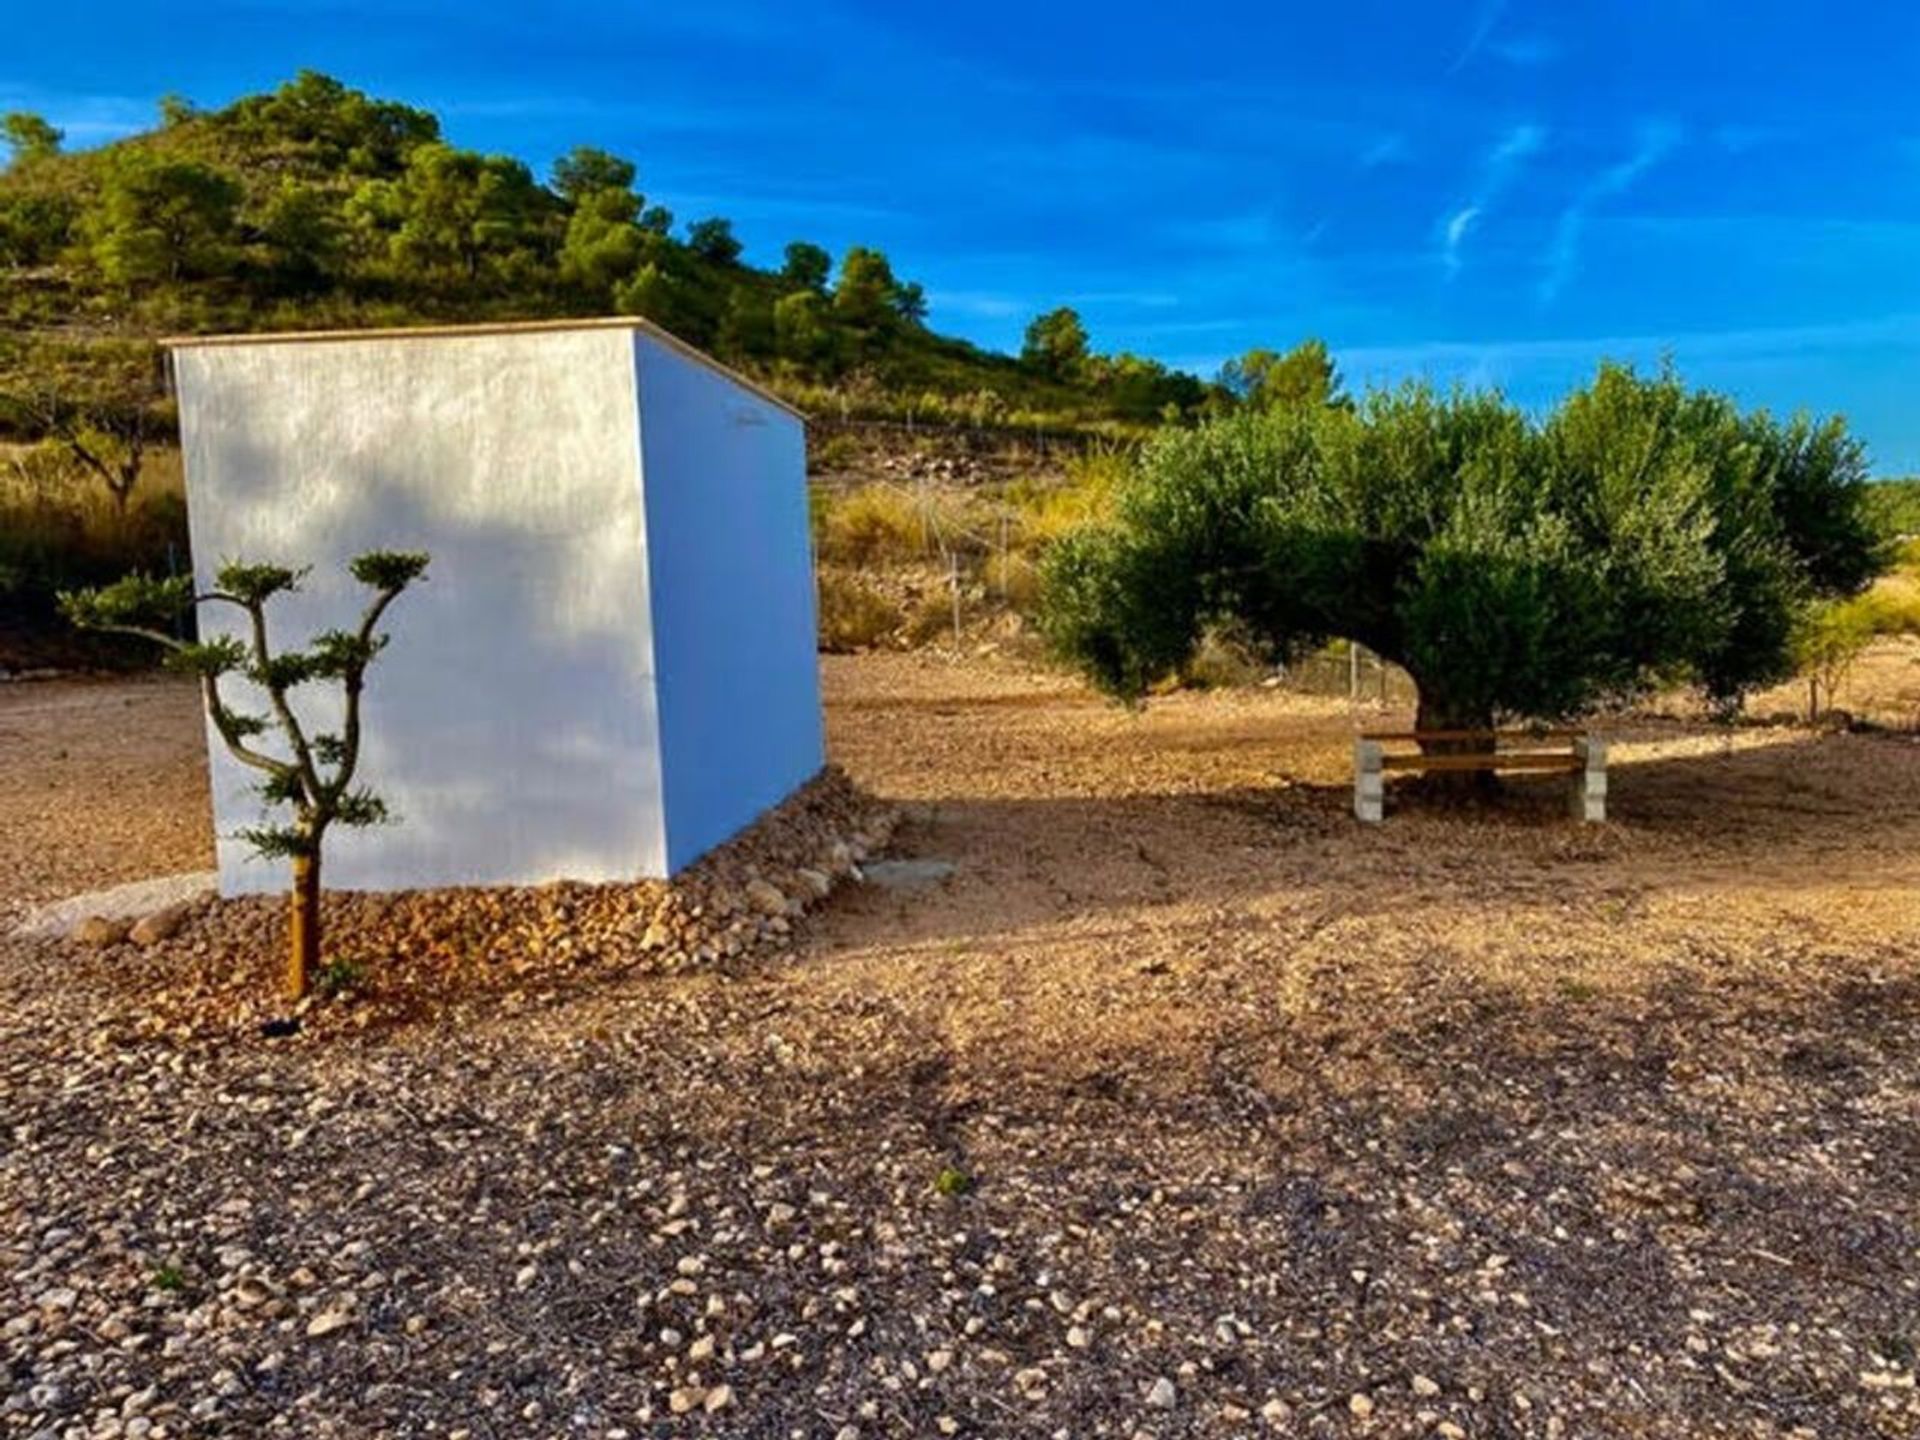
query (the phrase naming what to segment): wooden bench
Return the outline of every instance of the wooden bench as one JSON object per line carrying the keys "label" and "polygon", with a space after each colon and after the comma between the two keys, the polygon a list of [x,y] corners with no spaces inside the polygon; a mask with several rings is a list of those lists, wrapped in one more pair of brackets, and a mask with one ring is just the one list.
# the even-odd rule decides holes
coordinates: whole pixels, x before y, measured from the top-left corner
{"label": "wooden bench", "polygon": [[[1493,771],[1559,772],[1570,776],[1570,810],[1574,819],[1589,823],[1604,822],[1607,787],[1604,742],[1573,729],[1514,729],[1382,732],[1363,732],[1355,741],[1354,812],[1363,823],[1380,823],[1384,817],[1385,776],[1396,771],[1423,773]],[[1426,752],[1425,743],[1476,744],[1471,750]],[[1423,746],[1414,752],[1389,751],[1388,746],[1404,744]]]}

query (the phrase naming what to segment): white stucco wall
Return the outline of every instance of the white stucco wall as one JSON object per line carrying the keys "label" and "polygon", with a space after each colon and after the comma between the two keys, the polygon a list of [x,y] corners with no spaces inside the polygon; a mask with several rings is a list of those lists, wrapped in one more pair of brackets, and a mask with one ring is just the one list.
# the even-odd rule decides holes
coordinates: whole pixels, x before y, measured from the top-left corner
{"label": "white stucco wall", "polygon": [[[390,801],[399,823],[330,837],[324,877],[329,887],[385,889],[463,884],[625,879],[666,873],[668,843],[663,809],[632,331],[592,329],[190,346],[175,352],[196,575],[204,588],[224,558],[314,567],[302,593],[273,602],[275,634],[293,642],[356,619],[366,593],[343,572],[347,559],[368,549],[425,549],[433,555],[429,577],[388,612],[392,644],[368,674],[361,778]],[[284,873],[226,837],[263,814],[247,772],[210,736],[221,886],[225,894],[280,888]],[[315,728],[331,728],[332,686],[296,691],[297,707]],[[233,624],[224,606],[203,612],[213,629]]]}
{"label": "white stucco wall", "polygon": [[799,418],[643,332],[633,338],[638,365],[646,524],[650,539],[651,621],[656,667],[669,866],[676,871],[748,824],[817,772],[824,762],[803,427]]}

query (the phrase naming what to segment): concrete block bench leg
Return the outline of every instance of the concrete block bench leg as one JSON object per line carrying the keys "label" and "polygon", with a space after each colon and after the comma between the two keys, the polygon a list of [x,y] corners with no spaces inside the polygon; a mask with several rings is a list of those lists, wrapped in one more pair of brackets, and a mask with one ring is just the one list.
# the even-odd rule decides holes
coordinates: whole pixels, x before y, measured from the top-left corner
{"label": "concrete block bench leg", "polygon": [[1573,772],[1570,796],[1572,819],[1586,823],[1600,823],[1606,820],[1607,777],[1605,743],[1599,739],[1585,738],[1574,741],[1574,754],[1580,765]]}
{"label": "concrete block bench leg", "polygon": [[1384,819],[1384,748],[1379,742],[1362,739],[1355,742],[1354,814],[1363,823],[1379,824]]}

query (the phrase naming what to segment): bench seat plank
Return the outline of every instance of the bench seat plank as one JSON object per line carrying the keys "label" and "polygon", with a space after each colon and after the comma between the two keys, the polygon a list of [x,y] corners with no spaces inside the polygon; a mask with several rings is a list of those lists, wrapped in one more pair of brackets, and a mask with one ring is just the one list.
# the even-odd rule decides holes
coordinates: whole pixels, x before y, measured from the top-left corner
{"label": "bench seat plank", "polygon": [[1381,760],[1382,769],[1390,771],[1437,771],[1516,770],[1560,771],[1571,772],[1585,768],[1585,760],[1570,754],[1511,752],[1484,752],[1480,753],[1427,755],[1385,755]]}

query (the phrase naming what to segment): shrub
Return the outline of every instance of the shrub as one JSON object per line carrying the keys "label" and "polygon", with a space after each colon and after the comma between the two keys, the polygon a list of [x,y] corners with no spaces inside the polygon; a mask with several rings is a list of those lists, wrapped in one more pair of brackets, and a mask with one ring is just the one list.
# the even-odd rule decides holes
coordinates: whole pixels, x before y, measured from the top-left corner
{"label": "shrub", "polygon": [[867,484],[846,490],[816,489],[814,499],[815,551],[822,560],[855,565],[919,558],[931,549],[926,513],[908,493],[883,484]]}
{"label": "shrub", "polygon": [[821,567],[818,576],[818,648],[829,653],[847,653],[875,647],[887,641],[899,628],[903,618],[897,607],[857,576],[836,568]]}

